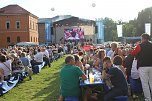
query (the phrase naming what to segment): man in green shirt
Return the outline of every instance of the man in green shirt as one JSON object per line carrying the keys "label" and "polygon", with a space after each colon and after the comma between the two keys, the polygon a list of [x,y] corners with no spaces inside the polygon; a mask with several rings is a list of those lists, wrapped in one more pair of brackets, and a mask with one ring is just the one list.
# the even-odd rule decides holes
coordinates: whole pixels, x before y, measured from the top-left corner
{"label": "man in green shirt", "polygon": [[[64,98],[69,97],[79,99],[80,94],[79,81],[79,77],[82,77],[82,79],[86,80],[87,78],[83,72],[79,67],[75,66],[75,60],[73,56],[67,56],[65,60],[66,65],[62,68],[60,72],[61,86],[61,94]],[[78,99],[77,101],[79,101]]]}

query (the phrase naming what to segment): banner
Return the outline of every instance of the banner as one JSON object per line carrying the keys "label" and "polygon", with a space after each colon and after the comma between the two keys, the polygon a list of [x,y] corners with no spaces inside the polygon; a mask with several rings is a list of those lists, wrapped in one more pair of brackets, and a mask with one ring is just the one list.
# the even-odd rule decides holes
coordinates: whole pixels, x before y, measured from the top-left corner
{"label": "banner", "polygon": [[117,31],[118,37],[122,37],[122,25],[117,25]]}
{"label": "banner", "polygon": [[145,23],[145,34],[146,32],[149,36],[151,33],[151,23]]}
{"label": "banner", "polygon": [[45,23],[45,37],[46,43],[48,43],[52,42],[51,39],[51,24],[49,23]]}
{"label": "banner", "polygon": [[96,30],[97,34],[96,32],[97,36],[97,43],[101,43],[99,44],[104,43],[104,30],[103,19],[101,18],[102,19],[97,19],[96,22],[96,26],[97,32]]}

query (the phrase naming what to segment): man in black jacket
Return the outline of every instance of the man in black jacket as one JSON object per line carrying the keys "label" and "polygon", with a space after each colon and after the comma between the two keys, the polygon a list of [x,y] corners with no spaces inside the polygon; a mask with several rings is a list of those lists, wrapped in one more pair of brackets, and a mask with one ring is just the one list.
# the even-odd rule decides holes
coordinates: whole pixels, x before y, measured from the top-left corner
{"label": "man in black jacket", "polygon": [[[101,95],[101,97],[100,99],[102,99],[102,101],[115,101],[114,98],[114,97],[121,96],[127,96],[128,94],[128,89],[127,82],[123,73],[119,68],[115,67],[112,66],[112,63],[110,58],[109,57],[105,57],[103,60],[103,66],[104,68],[102,72],[102,78],[106,83],[106,85],[111,86],[111,89],[106,92],[104,93],[106,94]],[[107,80],[110,80],[111,81],[111,85],[109,81],[107,83]],[[103,99],[102,96],[103,96],[104,96]]]}
{"label": "man in black jacket", "polygon": [[141,37],[141,44],[137,45],[135,49],[133,50],[132,55],[136,56],[137,57],[139,69],[137,70],[139,70],[139,74],[142,84],[143,91],[144,93],[145,101],[152,101],[151,97],[152,93],[151,94],[152,88],[152,43],[149,42],[150,36],[147,34],[142,34]]}

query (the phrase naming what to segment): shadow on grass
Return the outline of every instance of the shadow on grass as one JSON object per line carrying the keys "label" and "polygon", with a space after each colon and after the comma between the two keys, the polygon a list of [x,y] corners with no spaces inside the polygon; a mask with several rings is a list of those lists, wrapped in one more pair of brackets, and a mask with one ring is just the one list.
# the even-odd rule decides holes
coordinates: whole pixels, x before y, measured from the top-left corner
{"label": "shadow on grass", "polygon": [[[46,97],[41,101],[56,101],[56,99],[57,99],[59,95],[60,83],[59,72],[55,72],[57,73],[54,73],[52,77],[47,78],[43,81],[51,81],[48,85],[48,86],[44,88],[33,96],[32,99],[34,99],[45,96],[46,95],[48,96]],[[60,69],[62,66],[59,68]]]}
{"label": "shadow on grass", "polygon": [[[56,73],[51,77],[45,80],[48,81],[49,79],[51,81],[48,85],[48,86],[44,88],[40,91],[35,94],[32,98],[33,99],[38,98],[42,96],[42,98],[44,94],[44,96],[47,95],[47,97],[43,98],[45,99],[41,101],[52,101],[53,99],[57,99],[59,92],[59,87],[60,81],[59,76],[59,72],[58,72]],[[51,79],[55,79],[52,81],[50,79]]]}

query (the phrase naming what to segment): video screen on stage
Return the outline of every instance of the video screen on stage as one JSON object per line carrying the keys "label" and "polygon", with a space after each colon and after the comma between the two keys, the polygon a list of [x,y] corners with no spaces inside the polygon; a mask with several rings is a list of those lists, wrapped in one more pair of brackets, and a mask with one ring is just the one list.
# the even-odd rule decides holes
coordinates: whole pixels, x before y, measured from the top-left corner
{"label": "video screen on stage", "polygon": [[64,36],[65,40],[80,40],[84,39],[84,29],[80,28],[67,28],[69,29],[64,29]]}

